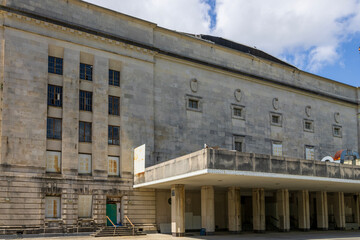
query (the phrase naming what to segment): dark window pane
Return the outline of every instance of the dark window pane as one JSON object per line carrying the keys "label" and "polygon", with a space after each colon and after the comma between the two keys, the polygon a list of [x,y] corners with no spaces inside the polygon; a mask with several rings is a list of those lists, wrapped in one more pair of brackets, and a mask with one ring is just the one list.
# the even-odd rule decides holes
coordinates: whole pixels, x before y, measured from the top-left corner
{"label": "dark window pane", "polygon": [[120,72],[118,71],[113,70],[109,70],[109,85],[118,86],[120,86]]}
{"label": "dark window pane", "polygon": [[82,110],[88,111],[92,111],[92,93],[90,92],[80,91],[79,104],[79,109]]}
{"label": "dark window pane", "polygon": [[92,72],[93,66],[91,65],[80,63],[80,79],[92,81]]}
{"label": "dark window pane", "polygon": [[50,56],[48,56],[48,72],[51,73],[62,75],[63,73],[63,60],[62,58],[58,58]]}
{"label": "dark window pane", "polygon": [[47,138],[54,139],[61,139],[61,131],[62,129],[61,122],[62,124],[61,119],[49,118],[47,120]]}

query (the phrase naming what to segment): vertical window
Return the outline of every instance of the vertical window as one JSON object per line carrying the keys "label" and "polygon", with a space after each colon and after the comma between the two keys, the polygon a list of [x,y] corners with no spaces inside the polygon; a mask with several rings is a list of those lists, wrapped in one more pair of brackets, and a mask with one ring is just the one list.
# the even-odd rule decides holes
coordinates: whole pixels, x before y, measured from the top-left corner
{"label": "vertical window", "polygon": [[92,140],[91,135],[92,127],[91,123],[87,122],[79,122],[79,142],[91,142]]}
{"label": "vertical window", "polygon": [[52,139],[61,139],[62,125],[61,127],[62,123],[61,119],[51,118],[47,118],[47,138]]}
{"label": "vertical window", "polygon": [[81,110],[88,111],[92,111],[92,92],[82,91],[80,91],[79,104],[79,109]]}
{"label": "vertical window", "polygon": [[244,151],[244,137],[242,136],[235,136],[237,135],[233,136],[233,149],[237,151],[242,152]]}
{"label": "vertical window", "polygon": [[120,72],[118,71],[113,70],[109,69],[109,85],[118,86],[120,86]]}
{"label": "vertical window", "polygon": [[62,87],[60,86],[48,85],[48,105],[51,106],[62,107]]}
{"label": "vertical window", "polygon": [[242,152],[242,142],[235,141],[234,146],[235,144],[235,150],[241,152]]}
{"label": "vertical window", "polygon": [[119,176],[119,157],[117,157],[109,156],[108,159],[108,175],[111,176]]}
{"label": "vertical window", "polygon": [[113,145],[120,145],[119,139],[119,135],[120,127],[116,126],[108,126],[108,144]]}
{"label": "vertical window", "polygon": [[60,173],[61,171],[61,152],[51,151],[47,151],[46,154],[47,154],[46,161],[46,172],[56,173]]}
{"label": "vertical window", "polygon": [[55,57],[49,56],[48,57],[48,72],[60,75],[64,74],[63,73],[63,60],[64,59]]}
{"label": "vertical window", "polygon": [[79,154],[78,171],[79,174],[91,174],[92,170],[92,156],[89,154]]}
{"label": "vertical window", "polygon": [[78,198],[78,217],[81,218],[91,218],[92,216],[92,195],[79,195]]}
{"label": "vertical window", "polygon": [[342,136],[342,127],[337,125],[333,125],[333,135],[334,137],[338,137],[341,138]]}
{"label": "vertical window", "polygon": [[188,108],[193,109],[198,109],[199,107],[199,102],[198,100],[190,99],[189,98],[188,104]]}
{"label": "vertical window", "polygon": [[109,114],[112,115],[120,115],[120,99],[119,97],[109,96]]}
{"label": "vertical window", "polygon": [[313,160],[315,159],[314,152],[314,147],[312,146],[305,146],[305,159],[309,160]]}
{"label": "vertical window", "polygon": [[45,199],[45,217],[48,218],[60,218],[61,214],[61,201],[59,196],[46,196]]}
{"label": "vertical window", "polygon": [[80,79],[92,81],[92,76],[93,66],[91,65],[86,64],[82,63],[80,63]]}
{"label": "vertical window", "polygon": [[314,132],[314,127],[313,122],[312,120],[308,120],[304,119],[304,131],[309,132]]}
{"label": "vertical window", "polygon": [[280,142],[273,142],[272,145],[272,155],[275,156],[281,156],[283,155],[282,150],[282,143]]}

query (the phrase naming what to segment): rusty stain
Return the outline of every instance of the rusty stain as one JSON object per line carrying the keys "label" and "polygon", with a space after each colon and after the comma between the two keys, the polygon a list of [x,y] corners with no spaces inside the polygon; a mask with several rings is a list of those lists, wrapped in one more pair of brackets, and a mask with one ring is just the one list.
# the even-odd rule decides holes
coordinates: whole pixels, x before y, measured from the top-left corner
{"label": "rusty stain", "polygon": [[55,198],[53,201],[53,217],[57,217],[57,202]]}
{"label": "rusty stain", "polygon": [[54,156],[54,168],[56,172],[60,172],[59,163],[59,161],[58,156]]}

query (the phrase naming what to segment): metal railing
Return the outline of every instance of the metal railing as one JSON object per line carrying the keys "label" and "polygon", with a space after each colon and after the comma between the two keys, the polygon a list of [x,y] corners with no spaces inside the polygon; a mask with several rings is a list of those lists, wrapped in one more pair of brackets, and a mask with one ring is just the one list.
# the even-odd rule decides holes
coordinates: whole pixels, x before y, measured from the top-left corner
{"label": "metal railing", "polygon": [[114,227],[114,231],[113,235],[115,236],[116,230],[116,226],[107,215],[106,217]]}
{"label": "metal railing", "polygon": [[132,231],[134,237],[135,234],[135,226],[134,225],[128,217],[128,216],[125,215],[125,219],[129,222],[132,227]]}

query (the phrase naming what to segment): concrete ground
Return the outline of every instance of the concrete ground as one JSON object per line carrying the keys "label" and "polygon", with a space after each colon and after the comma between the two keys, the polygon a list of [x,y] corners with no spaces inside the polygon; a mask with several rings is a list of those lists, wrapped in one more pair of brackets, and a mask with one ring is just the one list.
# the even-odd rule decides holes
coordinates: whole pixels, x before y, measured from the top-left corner
{"label": "concrete ground", "polygon": [[88,235],[76,236],[73,235],[69,236],[57,236],[57,237],[49,235],[43,236],[28,236],[30,235],[22,236],[0,236],[0,240],[5,239],[18,239],[41,240],[85,240],[89,239],[94,240],[194,240],[198,239],[211,240],[224,240],[247,239],[252,239],[259,240],[268,239],[272,240],[281,239],[304,240],[319,240],[317,239],[326,240],[360,240],[360,231],[323,231],[299,232],[293,231],[295,232],[285,233],[271,232],[263,234],[248,233],[244,233],[233,235],[226,233],[219,233],[215,235],[211,236],[199,236],[198,233],[188,233],[187,236],[179,238],[172,237],[171,235],[161,234],[149,234],[145,236],[125,237],[107,237],[95,238]]}

